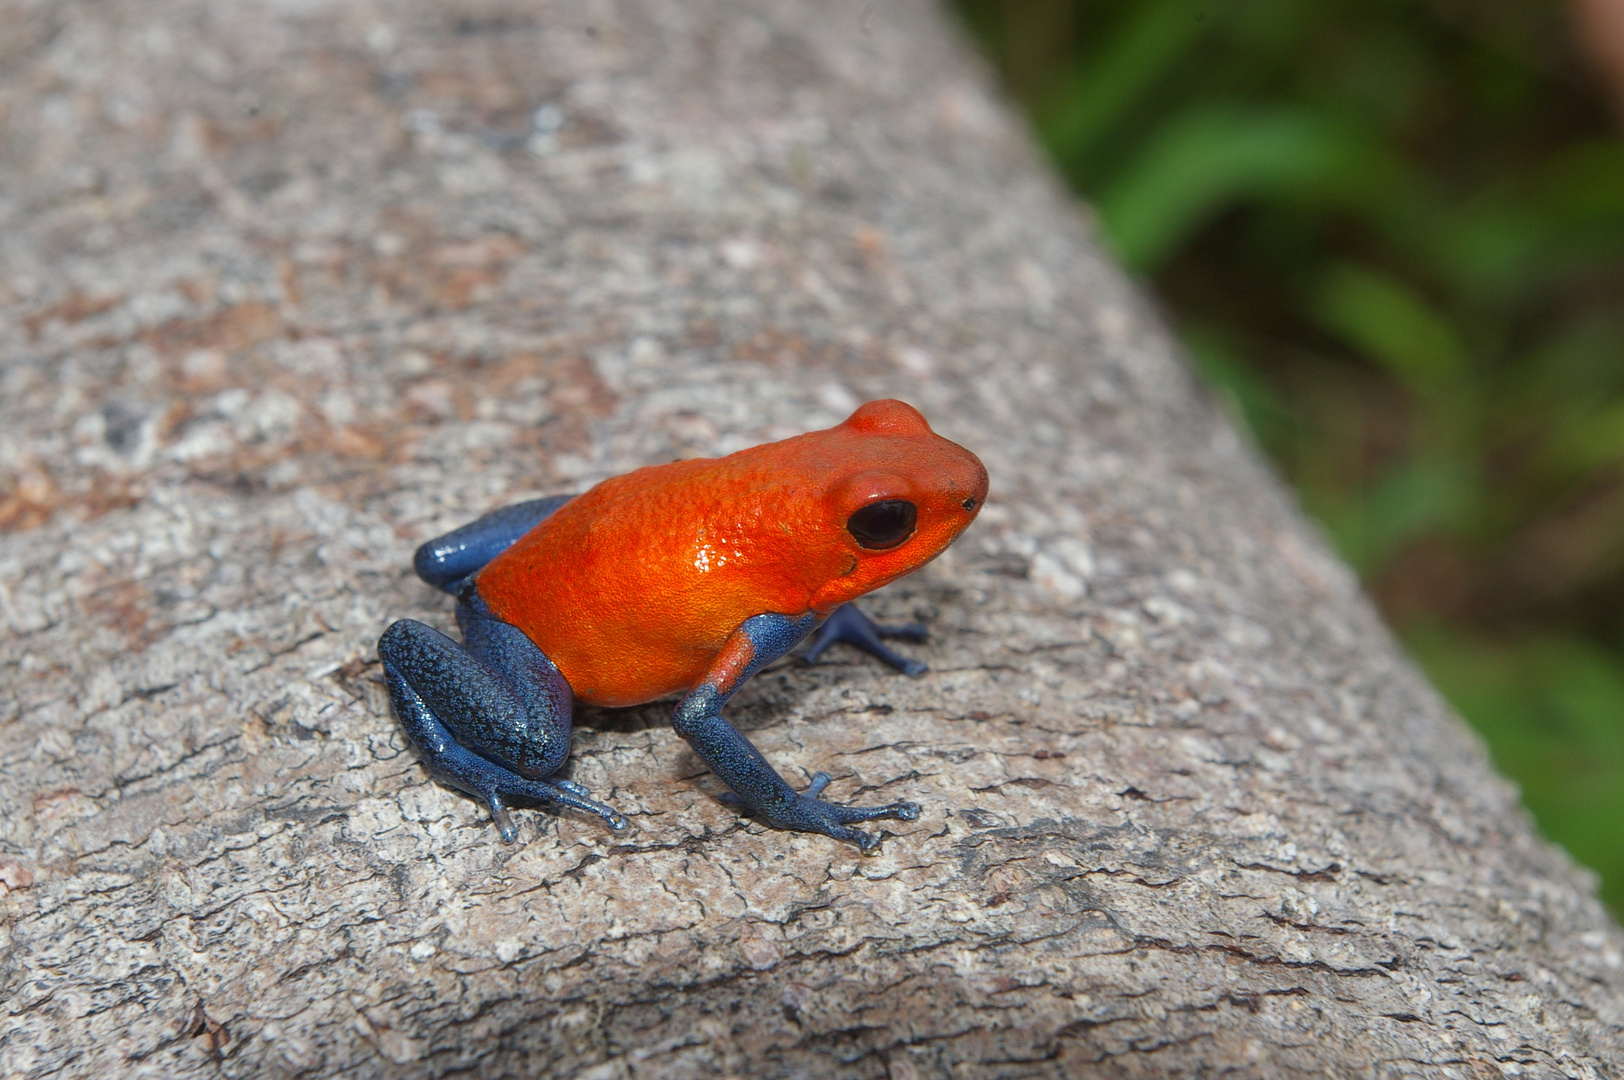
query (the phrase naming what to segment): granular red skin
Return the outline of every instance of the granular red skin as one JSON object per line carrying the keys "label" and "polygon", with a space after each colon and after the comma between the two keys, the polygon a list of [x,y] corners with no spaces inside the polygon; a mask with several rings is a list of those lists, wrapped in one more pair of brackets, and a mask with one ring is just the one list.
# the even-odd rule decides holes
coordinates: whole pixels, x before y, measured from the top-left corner
{"label": "granular red skin", "polygon": [[[746,619],[762,613],[827,615],[840,605],[920,567],[941,552],[973,519],[986,498],[987,473],[974,454],[934,434],[920,413],[899,401],[868,402],[841,425],[729,455],[648,467],[608,480],[571,500],[486,566],[476,578],[479,593],[495,616],[522,629],[560,669],[578,700],[601,706],[630,706],[692,689],[702,681],[729,637]],[[861,547],[845,527],[855,509],[888,498],[908,499],[919,508],[915,533],[895,548],[879,552]]]}

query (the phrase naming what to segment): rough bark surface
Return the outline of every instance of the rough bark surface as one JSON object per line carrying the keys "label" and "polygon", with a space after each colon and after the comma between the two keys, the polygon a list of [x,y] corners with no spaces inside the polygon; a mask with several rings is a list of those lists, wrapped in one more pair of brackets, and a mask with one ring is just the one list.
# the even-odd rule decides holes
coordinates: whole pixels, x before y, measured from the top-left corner
{"label": "rough bark surface", "polygon": [[[0,882],[0,1075],[535,1076],[1617,1076],[1624,1067],[1624,945],[1581,872],[1539,838],[1477,744],[1397,652],[1356,587],[1184,370],[1156,316],[1110,263],[936,11],[923,4],[626,2],[0,0]],[[429,782],[389,712],[373,642],[394,617],[450,624],[449,604],[409,574],[414,544],[492,507],[675,457],[715,454],[836,421],[861,398],[906,398],[989,464],[994,496],[979,523],[947,557],[875,598],[878,615],[932,619],[931,674],[910,682],[848,652],[821,667],[777,666],[744,690],[730,714],[789,776],[830,768],[836,797],[918,800],[920,822],[893,824],[882,856],[741,820],[655,707],[583,715],[570,773],[634,818],[621,836],[591,818],[522,809],[522,842],[504,847],[481,805]]]}

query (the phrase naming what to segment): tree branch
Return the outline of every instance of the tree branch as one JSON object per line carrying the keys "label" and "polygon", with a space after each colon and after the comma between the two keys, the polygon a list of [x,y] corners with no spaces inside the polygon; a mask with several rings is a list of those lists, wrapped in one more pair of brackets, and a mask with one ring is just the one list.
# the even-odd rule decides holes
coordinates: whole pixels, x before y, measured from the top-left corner
{"label": "tree branch", "polygon": [[[583,4],[494,0],[240,4],[0,0],[0,526],[0,911],[0,1074],[774,1076],[1500,1075],[1609,1076],[1621,1069],[1622,942],[1582,873],[1533,833],[1509,786],[1396,649],[1355,586],[1187,374],[1153,312],[1106,258],[935,12],[921,3]],[[834,772],[833,796],[918,800],[921,821],[893,824],[882,856],[741,819],[665,721],[669,705],[582,716],[570,774],[632,817],[628,836],[583,816],[520,810],[521,844],[501,845],[482,805],[429,781],[390,713],[373,646],[391,618],[450,624],[448,605],[409,573],[414,544],[491,508],[675,457],[718,453],[838,421],[857,400],[902,396],[989,464],[993,495],[980,521],[944,559],[879,595],[876,616],[931,621],[930,675],[909,681],[838,647],[820,667],[778,665],[742,690],[729,714],[787,775]]]}

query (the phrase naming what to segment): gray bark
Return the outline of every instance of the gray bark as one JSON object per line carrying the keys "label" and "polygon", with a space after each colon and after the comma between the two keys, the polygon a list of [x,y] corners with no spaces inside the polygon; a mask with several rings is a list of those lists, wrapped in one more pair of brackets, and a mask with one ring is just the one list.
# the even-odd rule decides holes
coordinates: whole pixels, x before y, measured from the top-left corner
{"label": "gray bark", "polygon": [[[687,2],[0,0],[0,843],[0,1076],[780,1076],[1620,1076],[1624,940],[1593,897],[1593,881],[1537,835],[1482,750],[1399,653],[1355,584],[1185,370],[1156,314],[1110,261],[939,14],[919,0]],[[429,781],[391,716],[373,648],[397,616],[450,625],[449,604],[409,574],[413,545],[490,508],[675,457],[716,454],[837,421],[859,399],[905,397],[990,466],[994,494],[981,520],[946,557],[874,598],[877,615],[932,619],[931,674],[910,682],[854,654],[768,671],[740,694],[731,715],[789,776],[830,768],[836,797],[921,802],[877,856],[740,819],[656,706],[582,716],[570,773],[634,818],[626,835],[587,817],[521,810],[522,843],[502,846],[482,806]]]}

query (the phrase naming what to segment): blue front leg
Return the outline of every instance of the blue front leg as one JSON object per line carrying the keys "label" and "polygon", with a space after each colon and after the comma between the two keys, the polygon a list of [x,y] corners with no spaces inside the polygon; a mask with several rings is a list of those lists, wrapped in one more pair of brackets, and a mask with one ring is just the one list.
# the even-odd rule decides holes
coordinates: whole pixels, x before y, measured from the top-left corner
{"label": "blue front leg", "polygon": [[801,656],[807,664],[815,664],[828,647],[838,642],[845,642],[867,652],[905,674],[916,677],[926,672],[929,668],[925,663],[902,656],[884,644],[881,638],[899,638],[915,641],[925,641],[929,634],[928,627],[920,622],[898,625],[883,625],[874,623],[852,602],[838,607],[816,632],[810,646]]}
{"label": "blue front leg", "polygon": [[508,797],[548,801],[597,814],[618,830],[627,823],[614,809],[591,799],[581,786],[566,780],[545,780],[562,766],[569,752],[573,697],[567,682],[545,654],[520,630],[491,616],[477,593],[470,589],[456,611],[465,642],[460,644],[421,622],[401,619],[387,628],[378,645],[395,711],[433,777],[485,800],[504,840],[511,842],[518,836],[505,804]]}
{"label": "blue front leg", "polygon": [[775,828],[819,833],[857,843],[865,855],[878,852],[880,838],[850,827],[852,823],[887,818],[914,820],[920,815],[918,805],[907,801],[874,808],[844,807],[817,798],[831,780],[827,773],[817,772],[805,792],[795,792],[745,737],[720,715],[722,708],[740,686],[764,666],[790,650],[816,625],[816,617],[811,613],[798,617],[764,613],[746,620],[728,639],[702,684],[683,699],[673,714],[673,727],[747,807]]}

